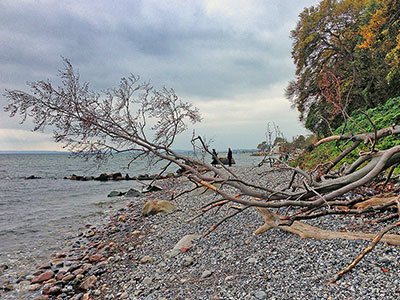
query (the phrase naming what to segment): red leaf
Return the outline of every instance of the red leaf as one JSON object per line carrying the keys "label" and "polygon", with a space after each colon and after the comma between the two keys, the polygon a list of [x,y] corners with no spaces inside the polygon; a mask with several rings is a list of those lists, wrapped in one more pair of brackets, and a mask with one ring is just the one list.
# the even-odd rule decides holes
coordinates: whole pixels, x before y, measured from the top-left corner
{"label": "red leaf", "polygon": [[189,251],[190,247],[181,247],[180,250],[182,253],[185,253]]}
{"label": "red leaf", "polygon": [[381,268],[382,272],[386,272],[384,273],[389,272],[389,269],[382,267]]}

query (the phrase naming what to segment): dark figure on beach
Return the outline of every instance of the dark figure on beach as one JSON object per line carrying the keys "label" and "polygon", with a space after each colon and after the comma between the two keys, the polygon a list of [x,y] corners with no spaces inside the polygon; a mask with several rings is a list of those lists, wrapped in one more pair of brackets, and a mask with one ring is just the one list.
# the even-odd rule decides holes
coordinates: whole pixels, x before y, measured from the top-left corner
{"label": "dark figure on beach", "polygon": [[212,149],[212,160],[211,164],[214,165],[218,164],[218,154],[215,149]]}
{"label": "dark figure on beach", "polygon": [[227,153],[228,165],[231,166],[232,164],[232,159],[233,157],[231,148],[228,148],[228,155]]}

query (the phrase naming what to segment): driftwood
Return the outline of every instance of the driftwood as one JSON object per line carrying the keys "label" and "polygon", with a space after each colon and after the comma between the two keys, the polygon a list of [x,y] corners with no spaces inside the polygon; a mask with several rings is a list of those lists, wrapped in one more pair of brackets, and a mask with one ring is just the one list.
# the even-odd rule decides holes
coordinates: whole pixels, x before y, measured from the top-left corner
{"label": "driftwood", "polygon": [[[259,213],[261,214],[263,218],[265,223],[254,232],[255,235],[262,234],[273,228],[276,228],[297,235],[301,238],[328,239],[335,239],[358,240],[373,240],[376,235],[371,233],[358,232],[354,232],[346,231],[347,232],[325,230],[315,226],[312,226],[303,222],[295,221],[289,226],[285,225],[280,225],[280,220],[278,215],[272,213],[268,210],[263,208],[258,208]],[[381,240],[391,245],[400,246],[400,235],[396,234],[388,234],[383,236]]]}

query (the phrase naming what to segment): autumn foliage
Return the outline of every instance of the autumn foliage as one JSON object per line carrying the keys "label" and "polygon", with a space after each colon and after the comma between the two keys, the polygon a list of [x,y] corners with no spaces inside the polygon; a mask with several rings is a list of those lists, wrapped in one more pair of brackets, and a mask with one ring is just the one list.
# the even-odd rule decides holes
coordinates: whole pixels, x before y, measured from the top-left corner
{"label": "autumn foliage", "polygon": [[300,113],[300,118],[308,129],[320,135],[330,134],[332,130],[340,126],[346,115],[358,109],[364,110],[376,107],[386,102],[389,98],[399,96],[400,62],[400,0],[362,0],[358,1],[340,0],[323,0],[318,5],[307,8],[300,14],[298,24],[291,34],[293,41],[292,55],[296,68],[296,78],[290,82],[286,90],[286,95]]}

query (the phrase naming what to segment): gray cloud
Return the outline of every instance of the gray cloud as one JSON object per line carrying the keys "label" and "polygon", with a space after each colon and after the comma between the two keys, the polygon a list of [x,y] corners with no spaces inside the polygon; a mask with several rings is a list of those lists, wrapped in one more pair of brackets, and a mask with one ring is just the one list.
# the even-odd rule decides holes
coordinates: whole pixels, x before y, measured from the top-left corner
{"label": "gray cloud", "polygon": [[[11,88],[25,89],[25,82],[55,77],[61,65],[61,56],[69,58],[81,74],[82,79],[91,82],[94,88],[102,89],[116,85],[121,77],[133,73],[152,81],[155,85],[172,87],[187,100],[194,99],[205,101],[217,100],[221,98],[242,101],[238,95],[258,90],[263,91],[290,80],[293,75],[293,67],[290,57],[291,43],[289,39],[289,31],[294,28],[298,15],[303,7],[315,4],[317,0],[299,1],[286,0],[274,1],[154,1],[148,0],[138,1],[52,1],[48,0],[26,1],[4,1],[0,5],[0,38],[2,42],[0,49],[0,89]],[[16,128],[16,121],[8,119],[4,113],[0,113],[0,128]],[[4,106],[6,102],[3,96],[0,101],[0,106]]]}

